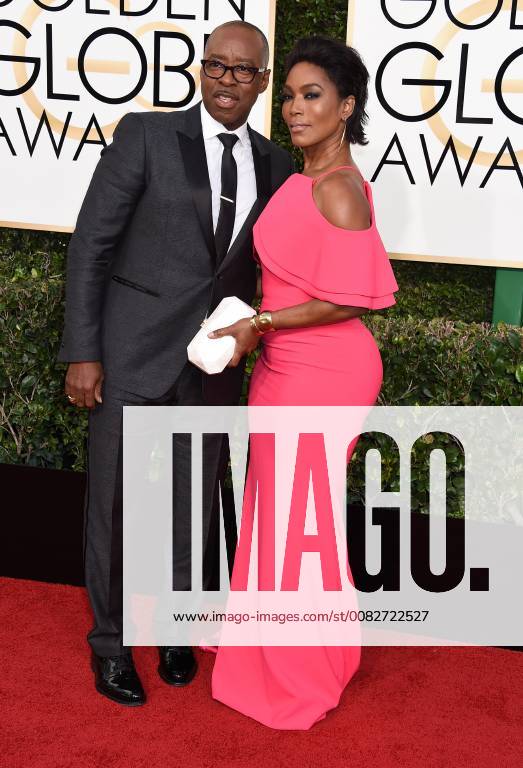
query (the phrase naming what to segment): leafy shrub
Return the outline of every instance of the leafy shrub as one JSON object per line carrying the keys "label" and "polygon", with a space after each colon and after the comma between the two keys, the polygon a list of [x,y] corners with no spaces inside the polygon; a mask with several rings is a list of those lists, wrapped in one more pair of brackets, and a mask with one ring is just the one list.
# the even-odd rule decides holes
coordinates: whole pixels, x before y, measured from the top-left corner
{"label": "leafy shrub", "polygon": [[376,314],[364,320],[373,333],[380,347],[384,365],[384,382],[379,401],[382,405],[523,405],[523,328],[501,324],[495,327],[488,323],[467,323],[438,318],[427,322],[419,319],[392,318],[387,319]]}
{"label": "leafy shrub", "polygon": [[[16,253],[3,259],[0,277],[0,329],[3,342],[0,346],[0,385],[3,394],[0,404],[0,461],[63,468],[82,469],[85,465],[85,415],[70,407],[62,394],[65,365],[55,363],[63,322],[63,275],[52,268],[60,262],[57,253],[33,253],[23,266],[19,266]],[[486,323],[467,323],[440,318],[427,321],[419,318],[385,317],[376,312],[364,318],[380,346],[384,365],[384,383],[380,398],[380,404],[409,405],[460,405],[523,405],[523,378],[522,329],[501,325],[496,328]],[[254,356],[247,367],[252,368]]]}
{"label": "leafy shrub", "polygon": [[27,244],[31,242],[31,233],[24,231],[7,240],[11,250],[2,252],[0,275],[0,370],[0,462],[19,463],[58,468],[84,469],[85,463],[85,439],[86,415],[70,407],[64,396],[63,384],[65,367],[55,362],[62,330],[64,295],[64,282],[61,270],[63,263],[63,243],[55,236],[47,237],[47,245],[59,245],[59,250],[31,251]]}
{"label": "leafy shrub", "polygon": [[452,320],[477,323],[489,321],[492,315],[495,268],[485,267],[393,260],[392,265],[400,289],[396,296],[397,302],[394,306],[379,313],[386,317],[422,318],[430,320],[439,316]]}
{"label": "leafy shrub", "polygon": [[[523,405],[523,329],[502,324],[494,327],[487,323],[468,323],[438,319],[426,322],[417,318],[384,318],[377,313],[365,319],[380,348],[384,369],[384,380],[378,403],[382,405],[432,406],[447,405],[486,406]],[[365,452],[376,447],[381,453],[383,491],[398,491],[399,463],[393,444],[386,436],[363,435],[352,457],[349,475],[349,501],[364,503]],[[450,436],[439,435],[430,448],[444,448],[446,455],[448,482],[447,497],[454,514],[464,514],[463,460],[461,451]],[[426,456],[419,451],[413,455],[411,470],[411,508],[424,512],[428,511]]]}

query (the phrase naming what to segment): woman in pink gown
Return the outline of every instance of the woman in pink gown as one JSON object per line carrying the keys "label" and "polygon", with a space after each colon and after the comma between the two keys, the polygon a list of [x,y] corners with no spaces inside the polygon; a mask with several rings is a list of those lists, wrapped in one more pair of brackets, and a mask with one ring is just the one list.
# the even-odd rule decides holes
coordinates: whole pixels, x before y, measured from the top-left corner
{"label": "woman in pink gown", "polygon": [[[371,187],[356,168],[350,152],[350,143],[365,144],[364,131],[368,73],[356,51],[325,37],[301,40],[288,57],[286,82],[282,93],[283,113],[294,143],[304,151],[304,172],[292,175],[271,199],[254,228],[254,243],[262,274],[262,313],[255,321],[263,333],[261,353],[251,378],[249,405],[374,405],[382,384],[382,362],[375,340],[358,316],[367,311],[392,306],[397,285],[375,221]],[[217,652],[212,681],[212,697],[272,728],[306,730],[338,704],[343,690],[359,666],[359,646],[251,647],[221,646]],[[249,321],[242,321],[213,335],[235,335],[237,345],[233,364],[257,346],[260,338]],[[251,452],[249,474],[255,462],[257,477],[263,476],[264,452]],[[348,462],[357,440],[349,445]]]}

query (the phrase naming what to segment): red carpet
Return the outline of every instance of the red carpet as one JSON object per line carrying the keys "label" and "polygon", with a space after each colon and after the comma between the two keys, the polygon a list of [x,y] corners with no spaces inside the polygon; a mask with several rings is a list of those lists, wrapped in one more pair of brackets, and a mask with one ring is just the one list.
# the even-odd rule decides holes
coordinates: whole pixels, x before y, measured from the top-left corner
{"label": "red carpet", "polygon": [[1,674],[0,761],[1,768],[216,768],[220,766],[268,768],[300,766],[322,768],[511,768],[523,765],[523,653],[487,648],[364,648],[362,666],[342,697],[340,707],[307,732],[278,732],[265,727],[221,705],[210,698],[210,678],[214,655],[199,652],[200,670],[193,684],[183,689],[168,688],[156,674],[156,649],[136,649],[135,659],[149,698],[144,708],[123,709],[94,692],[85,637],[91,623],[84,589],[12,579],[0,579]]}

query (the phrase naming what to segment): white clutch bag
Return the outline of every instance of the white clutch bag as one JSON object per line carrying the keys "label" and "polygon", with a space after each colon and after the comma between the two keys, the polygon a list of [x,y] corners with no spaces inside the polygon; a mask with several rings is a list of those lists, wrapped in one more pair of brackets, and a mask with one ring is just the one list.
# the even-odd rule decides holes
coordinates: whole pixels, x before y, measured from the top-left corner
{"label": "white clutch bag", "polygon": [[201,328],[191,341],[187,347],[188,359],[192,363],[208,374],[221,373],[233,357],[235,346],[235,339],[231,336],[226,336],[219,339],[209,339],[207,334],[214,330],[231,325],[241,319],[251,317],[257,313],[252,307],[233,295],[223,299],[209,317],[202,322]]}

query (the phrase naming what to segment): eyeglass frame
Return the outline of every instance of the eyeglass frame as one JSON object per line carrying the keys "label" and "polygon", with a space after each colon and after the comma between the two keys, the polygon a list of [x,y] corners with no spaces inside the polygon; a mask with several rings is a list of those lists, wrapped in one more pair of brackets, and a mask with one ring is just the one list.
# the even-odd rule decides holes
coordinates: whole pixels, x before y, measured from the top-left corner
{"label": "eyeglass frame", "polygon": [[[261,68],[251,67],[244,65],[239,65],[229,66],[224,64],[217,59],[202,59],[200,61],[205,75],[211,79],[217,80],[224,76],[230,69],[231,72],[236,83],[243,84],[251,84],[257,75],[269,71],[268,67]],[[219,64],[223,67],[223,73],[217,77],[212,76],[207,73],[205,69],[205,65],[210,62],[215,62]],[[236,67],[242,67],[252,73],[252,79],[248,81],[242,81],[237,79],[234,71]]]}

